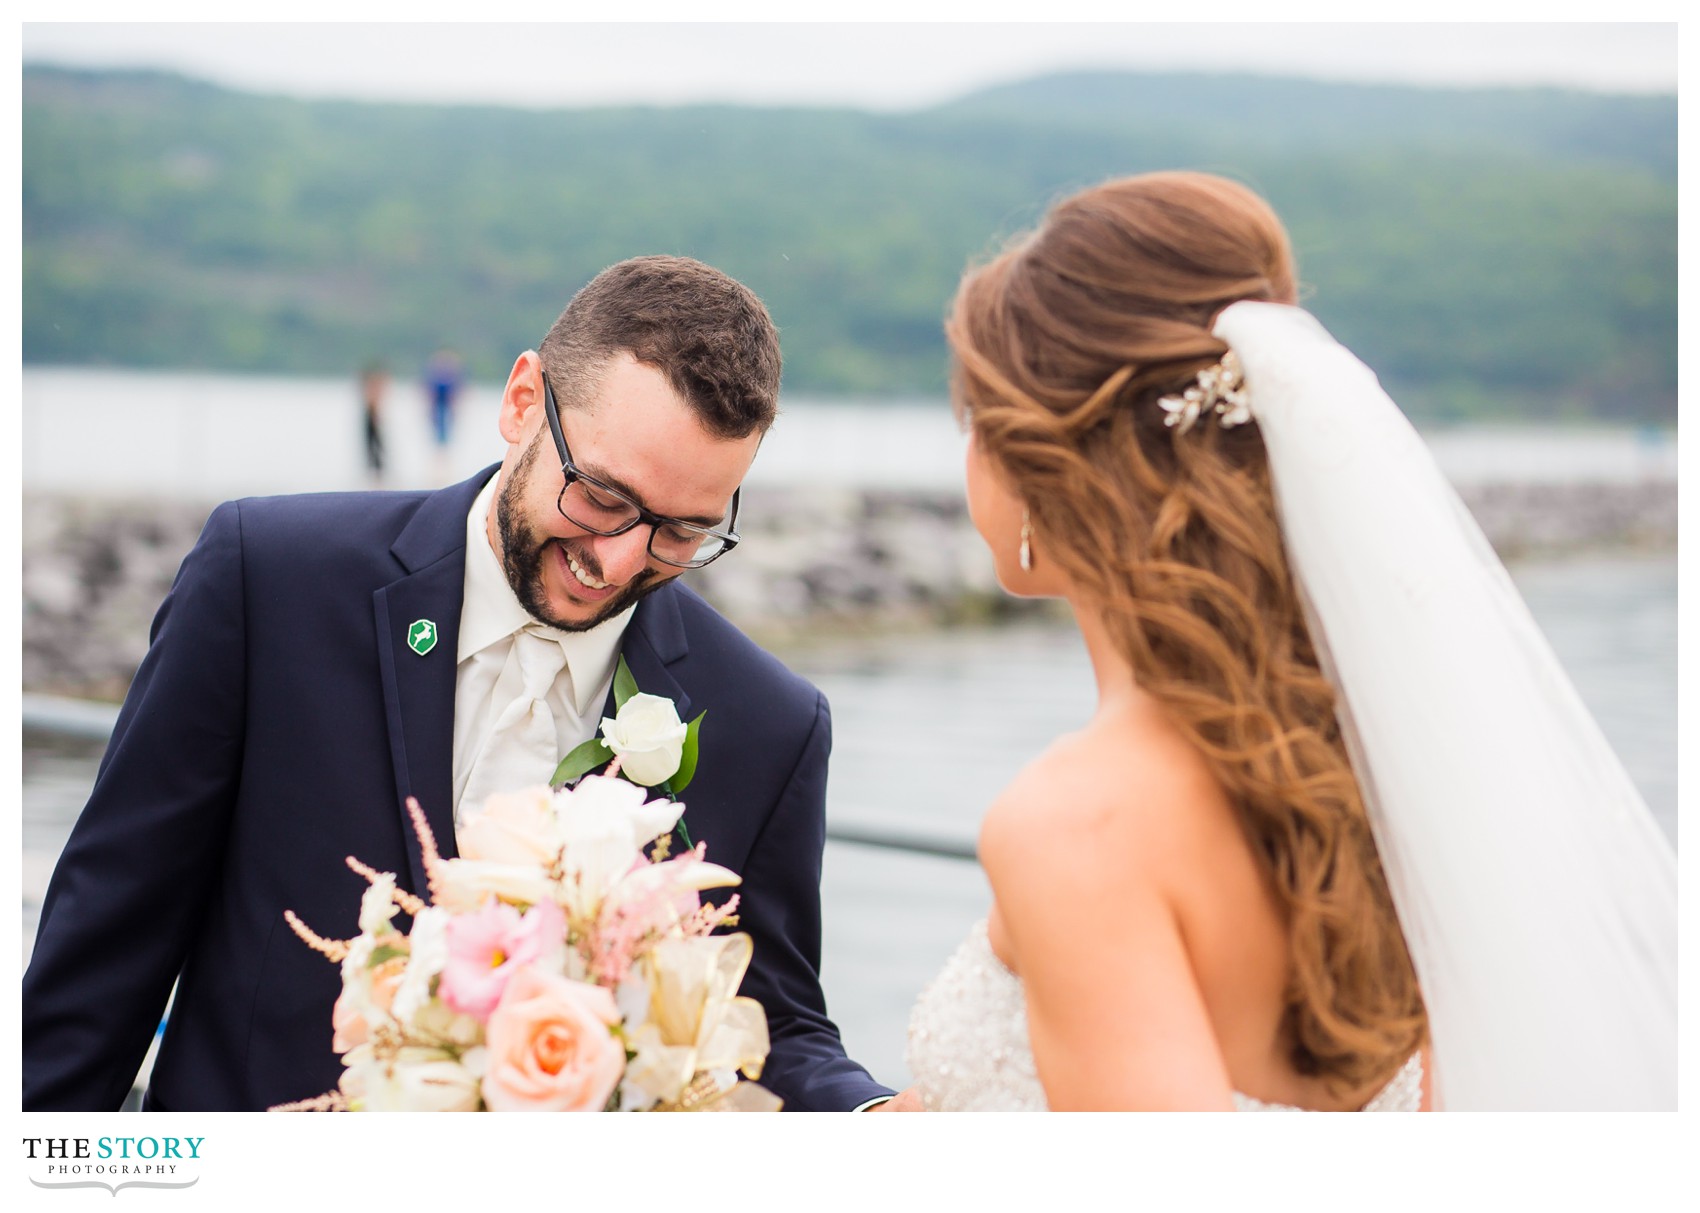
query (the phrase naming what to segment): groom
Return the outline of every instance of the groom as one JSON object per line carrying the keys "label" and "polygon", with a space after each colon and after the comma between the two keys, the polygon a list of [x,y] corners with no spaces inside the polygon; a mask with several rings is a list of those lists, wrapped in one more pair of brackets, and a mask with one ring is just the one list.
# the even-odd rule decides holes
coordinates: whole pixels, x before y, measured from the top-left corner
{"label": "groom", "polygon": [[[595,733],[621,655],[643,691],[673,699],[683,719],[708,710],[683,824],[712,860],[742,874],[740,924],[756,945],[743,991],[765,1006],[773,1043],[762,1081],[795,1110],[850,1110],[890,1094],[845,1056],[819,987],[819,887],[830,720],[825,699],[674,580],[734,546],[739,486],[775,413],[781,365],[775,329],[758,298],[721,272],[686,258],[645,256],[608,268],[575,296],[539,347],[515,360],[500,405],[503,462],[441,492],[304,495],[224,503],[212,515],[161,608],[96,781],[49,886],[23,993],[23,1108],[114,1110],[126,1095],[176,981],[169,1018],[144,1102],[144,1110],[258,1109],[333,1089],[342,1070],[330,1042],[339,971],[290,933],[286,909],[326,936],[352,937],[364,881],[342,862],[350,854],[424,893],[423,861],[404,803],[417,797],[445,854],[453,855],[456,819],[491,790],[544,782],[557,757]],[[515,717],[547,746],[541,769],[516,740]]]}

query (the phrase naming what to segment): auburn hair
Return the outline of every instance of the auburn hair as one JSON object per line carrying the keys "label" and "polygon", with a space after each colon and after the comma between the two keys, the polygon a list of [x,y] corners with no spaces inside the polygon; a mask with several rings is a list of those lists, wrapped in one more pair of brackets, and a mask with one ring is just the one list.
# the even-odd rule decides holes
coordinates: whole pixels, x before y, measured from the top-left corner
{"label": "auburn hair", "polygon": [[1284,912],[1291,962],[1282,1027],[1293,1065],[1337,1094],[1373,1094],[1427,1038],[1427,1017],[1335,711],[1335,691],[1322,673],[1285,554],[1263,442],[1255,422],[1224,430],[1208,414],[1184,433],[1168,427],[1158,397],[1180,392],[1229,348],[1210,329],[1223,307],[1245,299],[1292,303],[1296,298],[1294,262],[1286,232],[1267,202],[1241,184],[1200,173],[1163,172],[1110,181],[1055,204],[1035,233],[964,276],[945,329],[954,355],[953,394],[979,445],[1028,507],[1036,548],[1059,566],[1098,608],[1138,680],[1205,757],[1226,792]]}

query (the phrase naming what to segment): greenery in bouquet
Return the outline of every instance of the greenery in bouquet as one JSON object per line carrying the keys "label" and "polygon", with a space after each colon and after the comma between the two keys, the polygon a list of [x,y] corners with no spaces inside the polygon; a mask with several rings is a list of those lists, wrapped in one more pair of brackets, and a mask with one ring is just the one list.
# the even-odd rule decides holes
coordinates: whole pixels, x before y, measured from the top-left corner
{"label": "greenery in bouquet", "polygon": [[[757,1083],[770,1043],[761,1005],[736,993],[752,954],[747,934],[712,932],[735,923],[736,893],[722,907],[701,900],[702,891],[737,885],[739,876],[706,860],[703,844],[669,858],[667,847],[684,805],[619,777],[618,757],[605,774],[582,777],[572,788],[536,787],[490,798],[458,831],[459,857],[443,858],[416,801],[408,801],[429,880],[429,902],[396,887],[396,876],[347,860],[369,882],[353,940],[324,940],[288,911],[286,916],[299,937],[341,966],[343,987],[332,1014],[333,1046],[346,1067],[336,1091],[273,1110],[590,1111],[777,1110],[780,1101]],[[399,912],[412,917],[406,933],[394,924]]]}

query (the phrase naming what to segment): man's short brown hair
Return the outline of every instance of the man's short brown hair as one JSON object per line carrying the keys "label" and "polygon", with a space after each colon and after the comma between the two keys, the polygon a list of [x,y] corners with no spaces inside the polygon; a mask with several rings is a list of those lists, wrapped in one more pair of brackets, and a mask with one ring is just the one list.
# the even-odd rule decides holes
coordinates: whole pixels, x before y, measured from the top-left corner
{"label": "man's short brown hair", "polygon": [[589,399],[609,359],[623,351],[662,372],[675,392],[693,408],[707,431],[728,440],[767,430],[775,417],[782,368],[777,332],[764,305],[751,290],[725,274],[692,258],[656,255],[633,258],[607,268],[576,293],[540,345],[541,357],[563,409]]}

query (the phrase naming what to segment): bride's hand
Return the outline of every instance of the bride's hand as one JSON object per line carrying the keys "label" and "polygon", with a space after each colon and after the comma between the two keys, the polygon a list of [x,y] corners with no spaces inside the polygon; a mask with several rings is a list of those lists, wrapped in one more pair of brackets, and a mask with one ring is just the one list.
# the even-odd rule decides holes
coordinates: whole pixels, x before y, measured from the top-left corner
{"label": "bride's hand", "polygon": [[891,1099],[866,1109],[869,1112],[921,1112],[926,1111],[916,1088],[912,1087],[899,1093]]}

